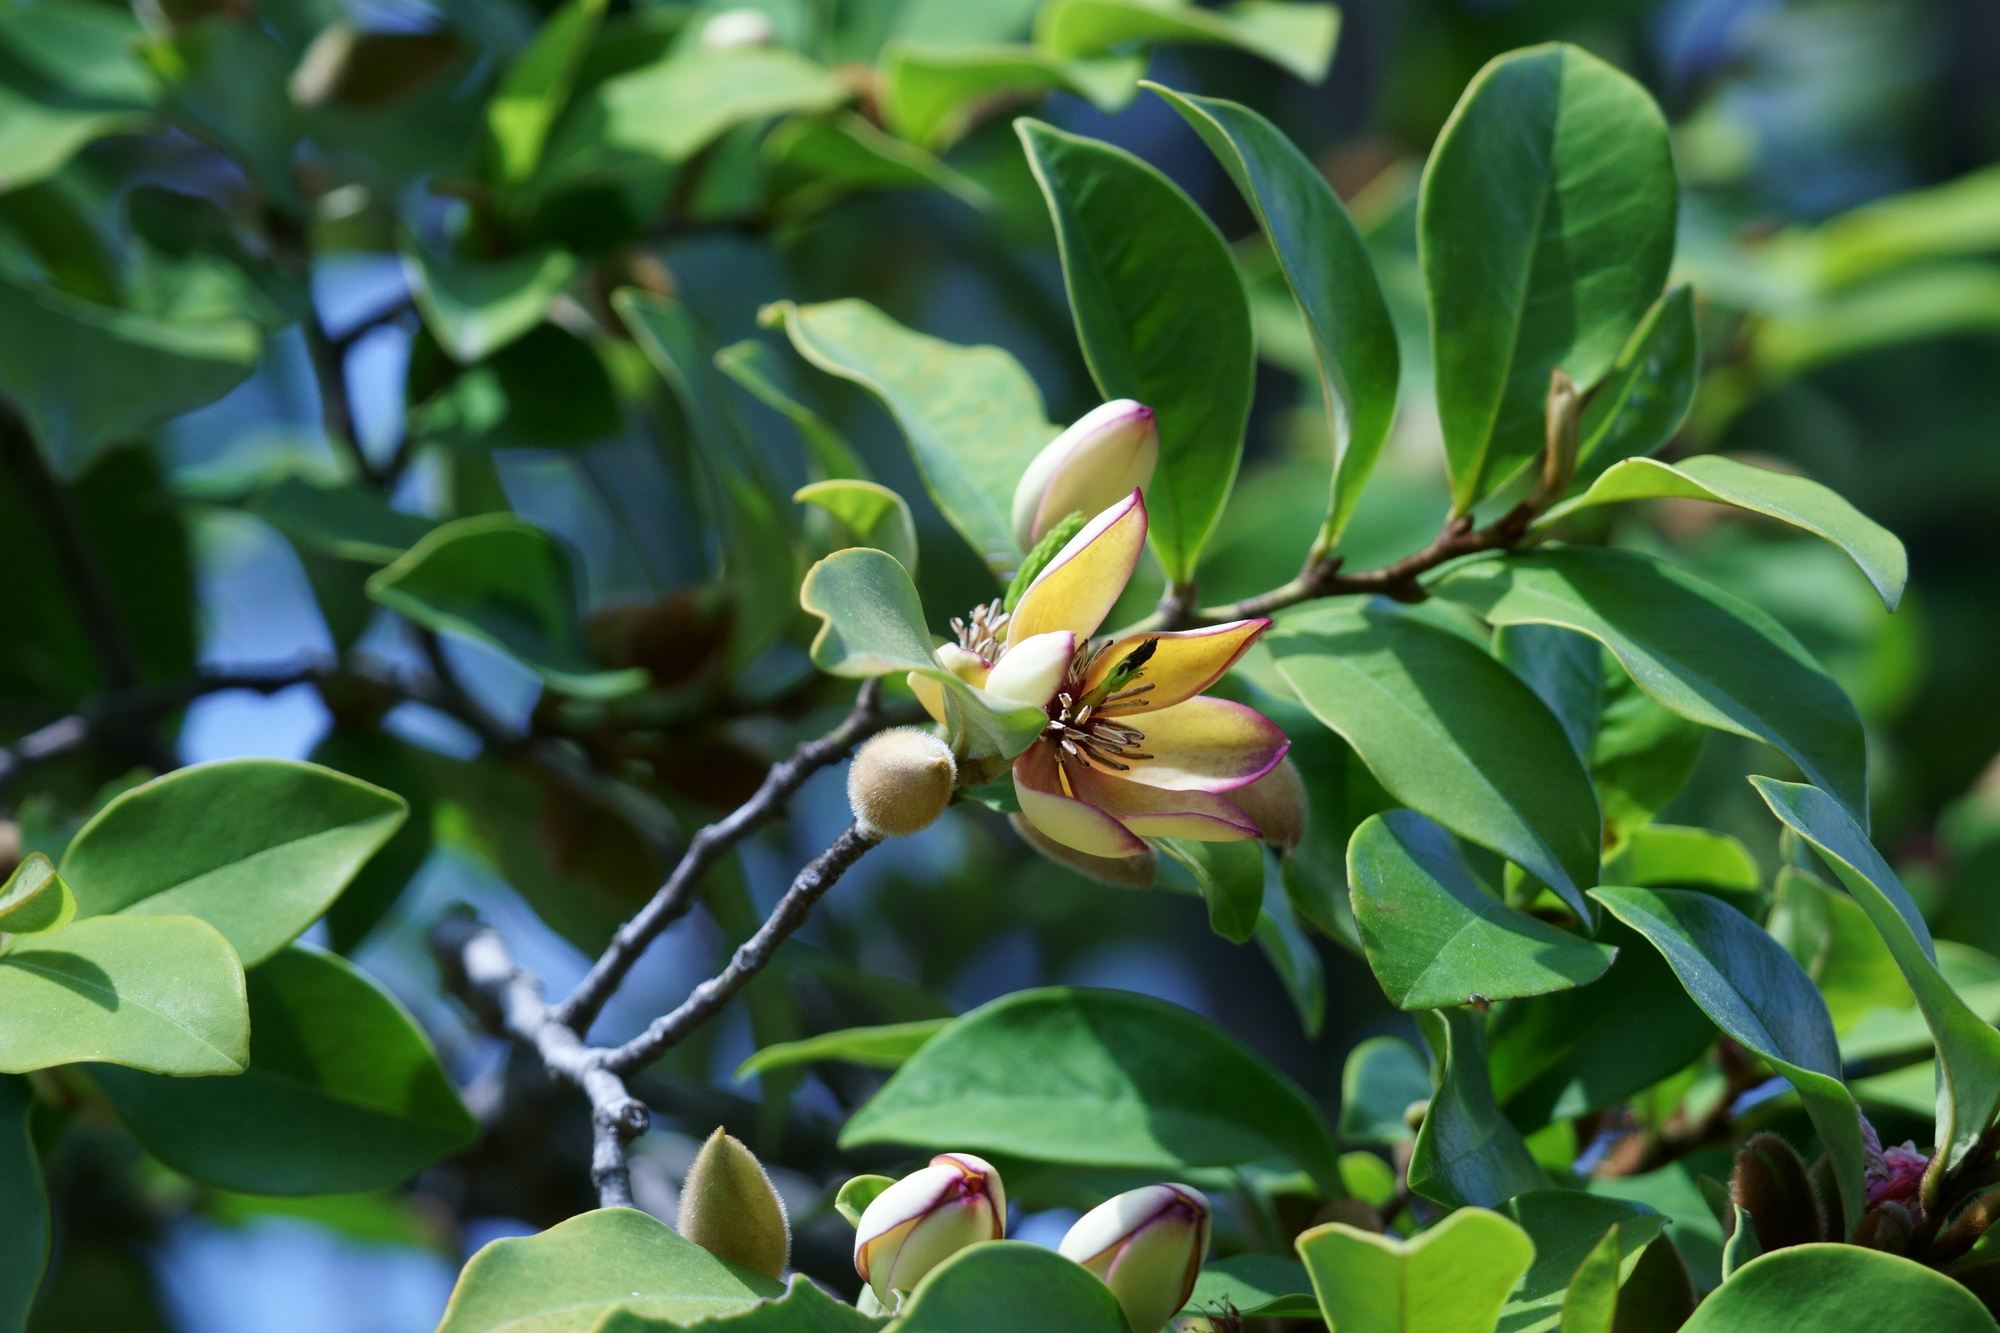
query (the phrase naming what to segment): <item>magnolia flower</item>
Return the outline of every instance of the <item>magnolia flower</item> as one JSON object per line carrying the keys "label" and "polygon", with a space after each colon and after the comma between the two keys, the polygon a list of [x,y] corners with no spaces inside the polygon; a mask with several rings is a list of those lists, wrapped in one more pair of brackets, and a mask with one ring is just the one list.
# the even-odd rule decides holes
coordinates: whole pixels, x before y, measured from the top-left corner
{"label": "magnolia flower", "polygon": [[[1136,489],[1086,525],[1037,576],[1008,616],[995,603],[974,613],[970,623],[955,621],[959,642],[938,649],[938,662],[1002,704],[1040,706],[1049,719],[1041,735],[1012,765],[1021,814],[1049,839],[1094,857],[1132,857],[1148,853],[1144,836],[1225,841],[1260,837],[1257,822],[1222,794],[1256,781],[1279,763],[1290,744],[1280,729],[1250,707],[1201,696],[1271,624],[1265,619],[1239,621],[1197,631],[1140,633],[1115,640],[1090,639],[1123,591],[1145,544],[1148,515]],[[910,683],[933,717],[944,721],[942,692],[935,682],[913,675]]]}
{"label": "magnolia flower", "polygon": [[1194,1287],[1207,1250],[1210,1224],[1209,1204],[1202,1192],[1181,1184],[1159,1184],[1120,1194],[1084,1215],[1066,1234],[1058,1250],[1103,1280],[1118,1300],[1133,1333],[1158,1333],[1185,1304]]}
{"label": "magnolia flower", "polygon": [[1158,458],[1158,433],[1152,410],[1130,399],[1119,399],[1102,404],[1061,433],[1035,457],[1018,483],[1012,507],[1012,521],[1022,552],[1030,551],[1050,529],[1071,513],[1095,514],[1151,480]]}
{"label": "magnolia flower", "polygon": [[1004,1238],[1006,1215],[1004,1190],[998,1173],[985,1161],[968,1153],[944,1153],[933,1158],[930,1164],[886,1188],[864,1210],[857,1226],[854,1266],[886,1311],[895,1308],[894,1292],[911,1290],[937,1264],[968,1245]]}

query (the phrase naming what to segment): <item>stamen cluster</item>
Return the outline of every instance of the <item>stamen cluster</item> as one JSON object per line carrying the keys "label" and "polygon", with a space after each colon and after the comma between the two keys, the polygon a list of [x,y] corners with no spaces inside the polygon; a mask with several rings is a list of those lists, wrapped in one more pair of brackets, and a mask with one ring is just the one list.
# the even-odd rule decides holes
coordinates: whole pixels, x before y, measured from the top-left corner
{"label": "stamen cluster", "polygon": [[1092,762],[1114,771],[1129,771],[1131,765],[1123,760],[1150,760],[1156,756],[1138,750],[1145,733],[1128,723],[1112,719],[1112,713],[1148,707],[1151,701],[1141,697],[1155,689],[1152,683],[1130,684],[1155,651],[1156,640],[1148,639],[1112,668],[1094,689],[1083,688],[1093,666],[1111,646],[1109,639],[1084,644],[1073,658],[1063,686],[1049,706],[1051,719],[1044,734],[1057,742],[1068,757],[1087,764]]}
{"label": "stamen cluster", "polygon": [[990,665],[999,659],[1012,615],[1004,611],[1000,598],[974,608],[967,618],[954,617],[950,622],[959,646]]}

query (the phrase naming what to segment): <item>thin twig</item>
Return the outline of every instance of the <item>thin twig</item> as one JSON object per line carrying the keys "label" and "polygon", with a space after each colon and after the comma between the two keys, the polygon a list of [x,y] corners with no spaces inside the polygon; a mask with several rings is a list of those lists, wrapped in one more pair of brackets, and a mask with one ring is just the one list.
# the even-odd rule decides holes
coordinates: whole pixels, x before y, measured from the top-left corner
{"label": "thin twig", "polygon": [[866,680],[848,717],[830,733],[799,746],[790,759],[773,766],[756,793],[729,816],[698,831],[667,880],[641,912],[619,929],[607,949],[572,993],[555,1010],[557,1019],[579,1033],[585,1032],[651,942],[691,908],[701,879],[723,854],[757,828],[779,815],[791,797],[811,775],[843,758],[855,744],[890,724],[879,705],[879,681]]}

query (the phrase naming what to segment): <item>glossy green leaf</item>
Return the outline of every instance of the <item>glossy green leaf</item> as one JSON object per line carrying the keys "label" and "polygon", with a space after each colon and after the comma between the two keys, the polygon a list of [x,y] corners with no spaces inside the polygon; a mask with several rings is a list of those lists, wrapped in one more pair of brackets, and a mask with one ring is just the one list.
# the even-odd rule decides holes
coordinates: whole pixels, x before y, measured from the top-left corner
{"label": "glossy green leaf", "polygon": [[1113,55],[1091,58],[1070,58],[1028,45],[951,46],[898,40],[885,47],[880,64],[884,120],[901,136],[939,152],[963,136],[992,97],[1009,94],[1031,95],[1049,88],[1074,93],[1108,114],[1120,110],[1132,101],[1147,63],[1143,56]]}
{"label": "glossy green leaf", "polygon": [[[1860,1057],[1848,1040],[1849,1030],[1879,1007],[1903,1019],[1911,1050],[1931,1046],[1930,1034],[1893,954],[1856,899],[1793,867],[1785,865],[1778,873],[1767,928],[1806,969],[1820,990],[1841,1040],[1842,1058],[1850,1063]],[[1868,1049],[1873,1032],[1863,1032],[1859,1048]],[[1879,1032],[1880,1021],[1867,1025]]]}
{"label": "glossy green leaf", "polygon": [[173,321],[84,301],[66,293],[0,274],[0,390],[27,420],[47,458],[66,477],[80,476],[104,447],[130,440],[169,419],[220,399],[249,375],[262,352],[262,333],[253,322],[237,318]]}
{"label": "glossy green leaf", "polygon": [[1493,636],[1494,654],[1530,687],[1562,725],[1580,759],[1590,762],[1603,709],[1604,678],[1602,646],[1588,637],[1556,626],[1523,624],[1497,627]]}
{"label": "glossy green leaf", "polygon": [[1039,389],[1012,355],[993,347],[962,348],[907,329],[863,301],[846,300],[814,305],[778,304],[765,317],[781,319],[798,353],[818,368],[861,385],[881,400],[905,432],[927,490],[950,522],[996,574],[1010,576],[1022,556],[1013,533],[1011,510],[1014,489],[1026,467],[1058,431],[1046,418]]}
{"label": "glossy green leaf", "polygon": [[[1936,949],[1921,913],[1868,838],[1864,827],[1818,788],[1753,777],[1751,782],[1779,819],[1817,850],[1866,913],[1896,959],[1936,1042],[1942,1078],[1937,1105],[1937,1142],[1947,1153],[1947,1166],[1954,1168],[1973,1152],[2000,1109],[2000,1033],[1974,1013],[1943,978],[1936,965]],[[1850,1206],[1849,1217],[1860,1215]]]}
{"label": "glossy green leaf", "polygon": [[[1519,1225],[1534,1243],[1535,1260],[1509,1295],[1494,1333],[1572,1333],[1567,1297],[1573,1280],[1613,1227],[1620,1233],[1610,1261],[1611,1301],[1614,1305],[1619,1277],[1637,1263],[1639,1252],[1661,1234],[1663,1218],[1641,1204],[1590,1195],[1575,1190],[1549,1189],[1525,1193],[1499,1206],[1496,1210]],[[1609,1333],[1608,1323],[1601,1329],[1591,1329],[1589,1333]]]}
{"label": "glossy green leaf", "polygon": [[596,34],[606,6],[606,0],[569,0],[549,18],[528,44],[510,61],[487,107],[487,125],[498,152],[501,177],[516,185],[530,178],[539,162],[547,136],[566,103],[575,72]]}
{"label": "glossy green leaf", "polygon": [[1354,912],[1369,963],[1389,1000],[1400,1009],[1417,1011],[1470,1003],[1475,995],[1490,1001],[1540,994],[1587,984],[1602,975],[1616,955],[1612,948],[1577,937],[1507,905],[1476,880],[1449,832],[1413,810],[1398,810],[1370,817],[1354,833],[1347,857]]}
{"label": "glossy green leaf", "polygon": [[1699,1306],[1682,1333],[1831,1333],[1835,1330],[1921,1329],[1926,1333],[1992,1333],[1996,1323],[1977,1297],[1947,1276],[1905,1258],[1858,1246],[1815,1243],[1784,1248],[1750,1262]]}
{"label": "glossy green leaf", "polygon": [[1722,1031],[1764,1057],[1796,1088],[1836,1169],[1846,1216],[1862,1216],[1862,1153],[1858,1115],[1852,1096],[1841,1082],[1842,1068],[1832,1022],[1809,976],[1776,940],[1739,911],[1711,895],[1693,891],[1617,887],[1592,891],[1618,918],[1648,938],[1672,966],[1687,991]]}
{"label": "glossy green leaf", "polygon": [[868,1205],[885,1190],[895,1183],[895,1178],[873,1174],[854,1177],[845,1182],[837,1194],[834,1205],[836,1211],[852,1225],[857,1226]]}
{"label": "glossy green leaf", "polygon": [[1302,915],[1294,906],[1283,873],[1283,859],[1275,848],[1259,847],[1263,863],[1263,901],[1252,937],[1273,967],[1299,1015],[1307,1039],[1317,1038],[1324,1024],[1326,997],[1325,969],[1317,948],[1302,923]]}
{"label": "glossy green leaf", "polygon": [[180,1172],[215,1186],[261,1195],[349,1193],[395,1185],[472,1142],[478,1130],[422,1030],[384,988],[337,956],[296,943],[249,972],[250,1060],[248,1071],[228,1079],[175,1079],[105,1066],[92,1073],[123,1122],[154,1156]]}
{"label": "glossy green leaf", "polygon": [[1021,1242],[995,1241],[968,1247],[932,1269],[910,1294],[894,1327],[901,1333],[1015,1333],[1031,1328],[1040,1333],[1127,1333],[1128,1326],[1110,1289],[1082,1266],[1046,1248]]}
{"label": "glossy green leaf", "polygon": [[1582,413],[1575,481],[1585,484],[1619,461],[1656,452],[1672,438],[1691,408],[1699,378],[1701,350],[1692,287],[1682,284],[1671,289],[1652,306]]}
{"label": "glossy green leaf", "polygon": [[1343,1144],[1396,1144],[1415,1137],[1405,1115],[1411,1104],[1429,1099],[1433,1090],[1429,1060],[1411,1044],[1399,1038],[1382,1036],[1365,1039],[1350,1052],[1344,1065],[1341,1087],[1339,1134]]}
{"label": "glossy green leaf", "polygon": [[1252,937],[1258,925],[1264,897],[1265,870],[1262,844],[1256,841],[1206,842],[1183,839],[1150,839],[1151,845],[1186,871],[1208,906],[1211,930],[1234,943],[1245,943]]}
{"label": "glossy green leaf", "polygon": [[1666,708],[1702,725],[1765,741],[1858,812],[1867,810],[1867,753],[1860,720],[1846,694],[1790,633],[1764,612],[1683,570],[1638,552],[1590,548],[1567,548],[1468,563],[1450,573],[1434,587],[1438,594],[1469,606],[1494,623],[1555,623],[1604,642],[1641,689]]}
{"label": "glossy green leaf", "polygon": [[793,1067],[825,1060],[834,1060],[873,1068],[894,1069],[904,1063],[953,1020],[932,1019],[913,1022],[847,1029],[765,1047],[741,1063],[733,1076],[739,1080],[768,1070]]}
{"label": "glossy green leaf", "polygon": [[1753,1219],[1745,1208],[1732,1202],[1733,1229],[1724,1243],[1722,1254],[1722,1276],[1725,1283],[1739,1269],[1761,1255],[1761,1247]]}
{"label": "glossy green leaf", "polygon": [[765,141],[764,155],[779,175],[773,209],[783,220],[796,220],[850,193],[869,190],[941,190],[970,207],[991,213],[998,205],[987,188],[915,144],[889,134],[855,112],[839,112],[831,117],[797,117],[785,123]]}
{"label": "glossy green leaf", "polygon": [[1848,554],[1873,584],[1888,609],[1896,609],[1908,577],[1908,559],[1901,541],[1829,488],[1803,477],[1752,466],[1722,455],[1701,455],[1673,464],[1633,457],[1610,468],[1584,493],[1543,515],[1544,524],[1584,507],[1628,500],[1668,497],[1723,503],[1797,526],[1824,538]]}
{"label": "glossy green leaf", "polygon": [[715,366],[758,399],[792,423],[805,447],[808,471],[815,481],[838,479],[872,480],[872,472],[855,453],[845,437],[819,414],[803,404],[781,384],[782,373],[775,353],[762,341],[748,339],[720,349],[714,357]]}
{"label": "glossy green leaf", "polygon": [[1411,1240],[1397,1240],[1333,1222],[1300,1234],[1296,1247],[1310,1274],[1326,1321],[1341,1333],[1491,1333],[1509,1293],[1534,1260],[1536,1246],[1514,1221],[1481,1208],[1463,1208]]}
{"label": "glossy green leaf", "polygon": [[1499,1109],[1492,1090],[1483,1015],[1465,1007],[1437,1011],[1429,1027],[1442,1031],[1437,1037],[1427,1030],[1442,1065],[1437,1087],[1418,1132],[1407,1176],[1411,1191],[1449,1207],[1493,1207],[1518,1194],[1548,1186],[1548,1179],[1527,1148],[1518,1131]]}
{"label": "glossy green leaf", "polygon": [[1333,482],[1328,514],[1315,548],[1326,552],[1336,547],[1386,440],[1398,399],[1399,356],[1396,334],[1367,248],[1348,213],[1318,168],[1270,121],[1233,101],[1195,96],[1148,84],[1189,122],[1227,170],[1258,218],[1309,330],[1332,437]]}
{"label": "glossy green leaf", "polygon": [[184,768],[125,792],[88,821],[69,845],[60,872],[77,895],[81,916],[195,916],[220,929],[248,967],[274,954],[319,918],[370,857],[393,835],[404,820],[407,804],[395,794],[317,765],[268,758],[221,761]]}
{"label": "glossy green leaf", "polygon": [[765,1275],[720,1260],[646,1214],[625,1207],[586,1212],[536,1235],[493,1241],[473,1256],[460,1274],[437,1333],[588,1333],[614,1307],[636,1315],[688,1322],[728,1315],[783,1293],[781,1284]]}
{"label": "glossy green leaf", "polygon": [[594,98],[602,114],[605,140],[614,147],[645,153],[668,162],[683,162],[737,124],[791,112],[825,111],[851,99],[854,91],[827,69],[790,50],[773,47],[745,47],[723,52],[705,52],[696,47],[681,55],[641,67],[608,80],[595,91]]}
{"label": "glossy green leaf", "polygon": [[1619,1273],[1623,1251],[1619,1227],[1612,1227],[1586,1255],[1576,1269],[1562,1297],[1558,1325],[1561,1333],[1614,1333],[1619,1301]]}
{"label": "glossy green leaf", "polygon": [[0,931],[12,936],[42,934],[69,924],[78,914],[78,904],[74,893],[58,874],[48,856],[39,852],[32,852],[21,860],[0,890]]}
{"label": "glossy green leaf", "polygon": [[1214,1315],[1231,1308],[1248,1318],[1317,1318],[1320,1310],[1305,1265],[1274,1255],[1251,1252],[1236,1255],[1208,1264],[1202,1269],[1182,1314],[1186,1316]]}
{"label": "glossy green leaf", "polygon": [[1298,3],[1287,0],[1236,0],[1212,9],[1174,0],[1049,0],[1038,12],[1035,27],[1036,45],[1069,56],[1091,55],[1136,42],[1161,42],[1231,45],[1258,55],[1310,83],[1325,78],[1339,32],[1339,10],[1331,4]]}
{"label": "glossy green leaf", "polygon": [[795,502],[818,506],[840,522],[851,545],[873,547],[894,556],[914,577],[918,551],[914,520],[907,501],[894,491],[875,482],[844,479],[811,483],[793,495]]}
{"label": "glossy green leaf", "polygon": [[1135,993],[1058,987],[1016,992],[957,1019],[900,1068],[842,1129],[842,1148],[885,1142],[1003,1154],[1048,1162],[1163,1169],[1240,1164],[1276,1156],[1289,1158],[1338,1193],[1337,1153],[1317,1109],[1301,1090],[1211,1023],[1179,1007]]}
{"label": "glossy green leaf", "polygon": [[1757,891],[1763,878],[1754,857],[1741,841],[1728,835],[1701,828],[1654,824],[1635,830],[1617,855],[1606,860],[1604,876],[1611,883],[1644,887],[1700,885],[1741,892]]}
{"label": "glossy green leaf", "polygon": [[1281,674],[1315,716],[1346,739],[1392,796],[1468,840],[1504,855],[1555,888],[1586,920],[1594,916],[1581,892],[1595,881],[1601,839],[1597,805],[1590,783],[1560,724],[1525,684],[1489,654],[1459,635],[1397,612],[1367,609],[1316,611],[1288,618],[1264,637]]}
{"label": "glossy green leaf", "polygon": [[376,565],[392,563],[438,526],[438,521],[392,509],[375,489],[356,483],[319,485],[293,474],[253,500],[247,508],[291,539],[300,548],[341,559]]}
{"label": "glossy green leaf", "polygon": [[590,1333],[673,1333],[692,1328],[701,1333],[863,1333],[884,1327],[888,1320],[868,1315],[826,1294],[803,1274],[793,1276],[787,1293],[777,1300],[761,1302],[731,1314],[689,1322],[662,1316],[649,1316],[621,1307],[609,1311],[591,1328]]}
{"label": "glossy green leaf", "polygon": [[1456,511],[1464,512],[1545,447],[1544,408],[1552,371],[1560,366],[1586,391],[1603,378],[1662,289],[1674,248],[1677,189],[1665,120],[1647,92],[1628,76],[1574,45],[1550,44],[1499,55],[1471,82],[1438,140],[1423,175],[1418,224],[1431,323],[1437,394]]}
{"label": "glossy green leaf", "polygon": [[478,261],[461,258],[442,259],[413,244],[404,253],[405,273],[428,328],[451,358],[463,364],[478,363],[541,323],[551,299],[569,283],[577,270],[576,258],[560,248],[546,247],[500,261]]}
{"label": "glossy green leaf", "polygon": [[80,920],[46,934],[12,939],[0,957],[0,1010],[8,1019],[0,1028],[0,1073],[20,1073],[75,1062],[101,1061],[178,1076],[241,1073],[248,1059],[249,1027],[242,968],[224,936],[208,923],[185,916],[109,916]]}
{"label": "glossy green leaf", "polygon": [[1589,765],[1604,814],[1606,854],[1614,854],[1671,802],[1690,780],[1708,735],[1707,729],[1657,704],[1610,655],[1606,653],[1603,699]]}
{"label": "glossy green leaf", "polygon": [[578,591],[572,561],[557,539],[542,529],[510,514],[487,514],[446,523],[368,581],[369,598],[432,630],[457,632],[486,643],[518,659],[558,690],[583,698],[611,698],[643,688],[649,679],[643,670],[601,671],[590,657],[579,620]]}
{"label": "glossy green leaf", "polygon": [[1150,542],[1170,582],[1188,582],[1225,504],[1240,461],[1255,372],[1255,343],[1243,288],[1227,245],[1200,208],[1158,170],[1119,148],[1024,119],[1015,123],[1055,224],[1069,299],[1085,360],[1104,399],[1133,398],[1153,409],[1159,431],[1159,464],[1147,491]]}
{"label": "glossy green leaf", "polygon": [[51,1232],[49,1206],[38,1155],[29,1124],[34,1098],[27,1080],[11,1075],[0,1075],[0,1231],[8,1240],[0,1249],[0,1333],[23,1333],[49,1257]]}

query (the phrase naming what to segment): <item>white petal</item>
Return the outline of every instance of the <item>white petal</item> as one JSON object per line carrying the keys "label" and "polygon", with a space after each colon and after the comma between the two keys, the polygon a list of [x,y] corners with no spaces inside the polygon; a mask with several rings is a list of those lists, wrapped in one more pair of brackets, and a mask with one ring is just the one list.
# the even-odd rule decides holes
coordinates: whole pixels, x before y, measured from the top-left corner
{"label": "white petal", "polygon": [[1045,705],[1053,698],[1062,684],[1076,650],[1076,635],[1068,631],[1054,631],[1033,636],[1008,648],[987,678],[985,688],[989,694],[1024,704]]}

